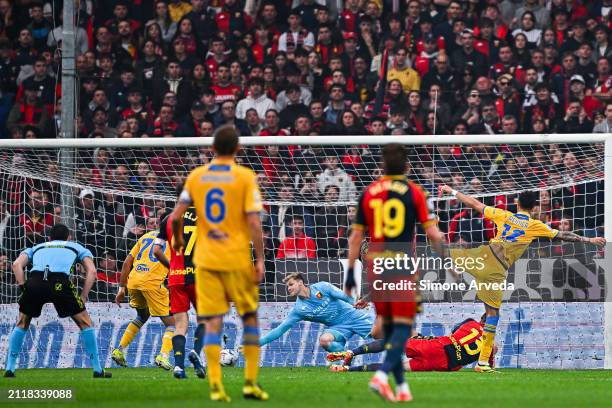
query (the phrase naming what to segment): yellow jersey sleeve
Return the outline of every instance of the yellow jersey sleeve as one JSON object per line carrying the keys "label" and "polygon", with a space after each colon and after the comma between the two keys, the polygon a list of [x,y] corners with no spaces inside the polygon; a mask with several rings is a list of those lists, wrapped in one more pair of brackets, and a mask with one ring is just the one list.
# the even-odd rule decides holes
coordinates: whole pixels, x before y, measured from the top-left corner
{"label": "yellow jersey sleeve", "polygon": [[138,253],[139,253],[141,245],[141,238],[139,238],[136,243],[131,250],[129,254],[135,259],[136,259]]}
{"label": "yellow jersey sleeve", "polygon": [[539,220],[535,220],[531,219],[530,222],[529,227],[526,233],[527,238],[532,238],[534,239],[540,237],[549,238],[551,239],[556,237],[559,231],[550,227],[546,224]]}
{"label": "yellow jersey sleeve", "polygon": [[496,224],[504,224],[507,218],[512,215],[512,213],[501,209],[489,206],[486,206],[484,210],[483,215],[486,219],[490,219]]}
{"label": "yellow jersey sleeve", "polygon": [[263,209],[262,205],[261,196],[259,188],[257,184],[255,175],[251,173],[247,179],[245,200],[244,205],[244,213],[250,213],[259,212]]}

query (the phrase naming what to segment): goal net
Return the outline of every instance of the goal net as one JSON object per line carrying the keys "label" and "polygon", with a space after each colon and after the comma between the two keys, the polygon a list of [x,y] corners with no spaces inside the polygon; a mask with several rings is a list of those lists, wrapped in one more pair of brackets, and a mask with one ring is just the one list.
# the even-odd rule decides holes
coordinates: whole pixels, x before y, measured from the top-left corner
{"label": "goal net", "polygon": [[[382,174],[380,151],[383,144],[394,140],[408,144],[410,167],[408,176],[430,194],[430,202],[449,243],[459,246],[475,246],[491,239],[496,233],[494,225],[451,198],[437,196],[441,183],[474,195],[488,205],[516,212],[516,195],[525,190],[538,190],[541,204],[533,216],[554,228],[595,236],[604,236],[604,139],[591,135],[549,138],[529,136],[432,137],[417,141],[411,137],[373,137],[245,138],[237,161],[255,170],[265,203],[262,218],[265,238],[266,272],[260,291],[263,333],[278,325],[293,306],[281,279],[290,272],[302,272],[309,284],[326,281],[341,287],[349,236],[356,211],[356,202],[363,188]],[[3,214],[0,226],[1,262],[0,296],[6,312],[0,323],[10,328],[18,295],[9,266],[23,248],[45,241],[48,227],[61,220],[71,226],[74,238],[94,253],[99,277],[88,299],[100,333],[104,333],[103,356],[118,344],[123,328],[133,316],[128,307],[112,305],[123,260],[141,234],[158,227],[160,221],[174,205],[177,187],[193,168],[211,161],[210,140],[201,139],[95,140],[4,143],[0,155],[0,196]],[[497,364],[504,366],[575,368],[604,367],[606,326],[603,297],[587,291],[586,279],[597,274],[602,253],[589,246],[539,243],[528,251],[522,272],[510,271],[518,288],[506,291],[498,336]],[[478,319],[483,310],[472,291],[424,291],[425,306],[417,327],[423,335],[442,335],[467,317]],[[313,365],[325,362],[317,339],[324,329],[318,324],[302,323],[266,348],[263,354],[264,365]],[[52,360],[53,347],[63,347],[59,329],[45,326],[32,331],[30,347],[43,355],[27,364],[70,366],[83,364],[84,358],[67,361]],[[152,320],[131,347],[127,359],[134,365],[149,365],[161,341],[160,323]],[[226,325],[229,341],[227,347],[237,347],[240,340],[240,320],[233,314]],[[443,283],[449,279],[442,271],[420,270],[421,278]],[[572,278],[568,260],[579,259],[582,275]],[[420,232],[415,241],[426,250],[426,241]],[[51,310],[46,314],[50,325],[57,321]],[[77,340],[72,340],[75,356],[81,353]],[[77,269],[75,278],[78,285],[83,278]],[[541,259],[554,259],[550,267]],[[348,345],[363,341],[354,337]]]}

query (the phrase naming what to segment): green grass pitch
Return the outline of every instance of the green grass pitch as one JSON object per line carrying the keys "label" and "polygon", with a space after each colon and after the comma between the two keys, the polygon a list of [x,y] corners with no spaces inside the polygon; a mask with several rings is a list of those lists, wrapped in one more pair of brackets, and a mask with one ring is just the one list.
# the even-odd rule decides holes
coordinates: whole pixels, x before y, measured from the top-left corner
{"label": "green grass pitch", "polygon": [[[466,369],[455,373],[407,373],[415,401],[409,406],[422,407],[544,407],[612,407],[612,371],[519,370],[506,369],[497,374],[479,374]],[[17,371],[17,379],[0,379],[0,387],[5,393],[7,388],[54,389],[73,388],[76,400],[43,404],[24,402],[9,405],[17,407],[39,406],[152,408],[157,407],[198,407],[216,405],[208,400],[208,381],[196,378],[191,369],[187,368],[189,379],[175,380],[170,373],[157,368],[114,368],[112,379],[92,379],[90,369],[33,369]],[[321,367],[304,368],[263,368],[260,375],[260,383],[272,395],[269,402],[244,401],[241,396],[242,370],[238,368],[223,369],[225,387],[232,398],[231,406],[258,406],[300,408],[317,408],[350,406],[361,407],[377,407],[385,404],[367,389],[367,383],[372,373],[332,373]],[[7,403],[6,399],[0,402],[0,408]]]}

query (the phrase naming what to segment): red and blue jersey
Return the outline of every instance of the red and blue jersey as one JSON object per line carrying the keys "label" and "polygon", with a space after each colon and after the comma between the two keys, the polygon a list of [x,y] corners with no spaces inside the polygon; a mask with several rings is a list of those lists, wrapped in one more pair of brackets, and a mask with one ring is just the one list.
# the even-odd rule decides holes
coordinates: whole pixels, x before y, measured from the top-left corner
{"label": "red and blue jersey", "polygon": [[[177,286],[190,285],[195,283],[195,269],[192,257],[197,237],[196,224],[197,217],[195,207],[189,207],[183,216],[183,240],[185,247],[182,253],[178,253],[172,249],[170,252],[170,270],[168,276],[168,287]],[[160,231],[157,238],[160,242],[164,241],[171,244],[173,237],[171,223],[168,216],[161,222]]]}

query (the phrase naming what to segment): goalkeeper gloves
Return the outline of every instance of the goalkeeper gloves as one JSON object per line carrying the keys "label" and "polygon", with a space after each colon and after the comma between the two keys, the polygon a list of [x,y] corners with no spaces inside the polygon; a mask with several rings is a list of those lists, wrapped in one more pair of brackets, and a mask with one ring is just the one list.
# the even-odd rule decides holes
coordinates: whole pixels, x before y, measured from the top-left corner
{"label": "goalkeeper gloves", "polygon": [[348,290],[352,290],[356,287],[356,283],[354,273],[354,269],[353,267],[349,267],[347,271],[347,275],[345,284],[345,288]]}

